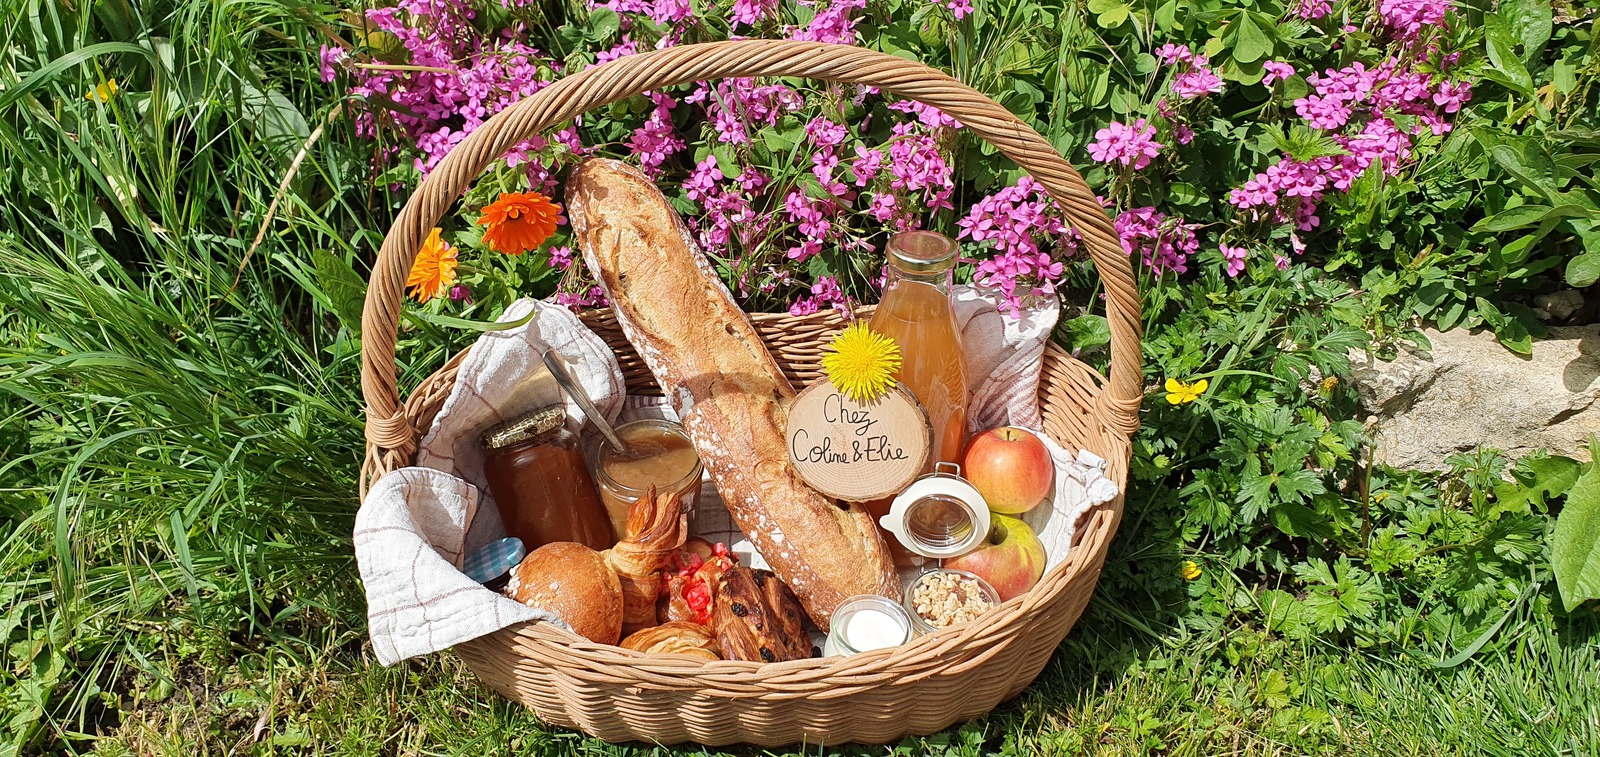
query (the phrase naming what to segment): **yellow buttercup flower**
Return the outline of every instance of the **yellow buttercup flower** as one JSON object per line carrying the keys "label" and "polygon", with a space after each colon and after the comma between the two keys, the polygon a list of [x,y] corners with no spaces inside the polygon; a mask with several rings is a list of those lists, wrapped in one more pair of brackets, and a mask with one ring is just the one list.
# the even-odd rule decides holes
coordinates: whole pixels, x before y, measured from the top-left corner
{"label": "yellow buttercup flower", "polygon": [[835,388],[858,403],[878,399],[892,387],[901,364],[900,348],[892,338],[871,330],[865,322],[859,321],[848,327],[829,344],[822,360],[823,370]]}
{"label": "yellow buttercup flower", "polygon": [[1203,574],[1201,569],[1194,561],[1185,561],[1181,567],[1180,574],[1183,579],[1187,581],[1193,581],[1199,578]]}
{"label": "yellow buttercup flower", "polygon": [[92,90],[86,93],[86,99],[92,101],[102,103],[108,102],[119,90],[117,82],[114,78],[100,83]]}
{"label": "yellow buttercup flower", "polygon": [[1165,384],[1167,402],[1173,405],[1178,405],[1195,401],[1208,389],[1208,379],[1200,379],[1192,384],[1188,384],[1173,378],[1168,378]]}

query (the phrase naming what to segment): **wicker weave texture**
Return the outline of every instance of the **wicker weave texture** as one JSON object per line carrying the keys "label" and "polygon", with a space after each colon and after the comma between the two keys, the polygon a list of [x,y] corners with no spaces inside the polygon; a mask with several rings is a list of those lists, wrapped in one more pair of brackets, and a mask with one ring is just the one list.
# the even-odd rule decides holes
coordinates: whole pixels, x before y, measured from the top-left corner
{"label": "wicker weave texture", "polygon": [[[730,660],[710,663],[636,653],[593,643],[547,624],[522,624],[456,647],[458,654],[495,690],[532,708],[544,719],[613,741],[785,744],[886,743],[908,734],[928,734],[987,712],[1031,683],[1088,603],[1122,512],[1121,496],[1087,515],[1069,559],[1048,572],[1035,588],[971,623],[918,638],[901,648],[852,656],[763,665]],[[793,76],[874,86],[941,108],[1039,179],[1064,210],[1100,270],[1112,342],[1112,367],[1107,378],[1052,345],[1047,351],[1040,395],[1045,431],[1068,449],[1087,448],[1110,461],[1109,478],[1124,486],[1141,389],[1139,304],[1130,266],[1102,209],[1079,175],[1031,128],[982,95],[932,68],[848,45],[750,40],[676,47],[622,58],[565,78],[499,113],[452,150],[412,195],[389,231],[372,274],[363,317],[363,391],[367,404],[368,452],[360,485],[412,462],[418,441],[452,387],[463,352],[426,380],[402,403],[396,381],[395,346],[405,278],[422,240],[476,176],[510,147],[586,111],[644,91],[686,82],[731,77]],[[751,317],[779,365],[798,386],[816,379],[823,345],[844,323],[832,312],[802,317],[760,313]],[[585,314],[584,322],[615,348],[631,393],[660,393],[654,381],[608,311]]]}

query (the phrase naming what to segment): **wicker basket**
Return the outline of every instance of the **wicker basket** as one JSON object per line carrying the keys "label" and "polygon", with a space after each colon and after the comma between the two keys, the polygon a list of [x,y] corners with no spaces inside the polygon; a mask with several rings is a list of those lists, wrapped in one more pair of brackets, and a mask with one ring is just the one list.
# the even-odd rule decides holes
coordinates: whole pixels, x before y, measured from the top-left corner
{"label": "wicker basket", "polygon": [[[644,655],[588,641],[547,623],[524,623],[455,647],[467,664],[495,690],[534,709],[545,722],[577,728],[608,741],[792,744],[887,743],[909,734],[928,734],[980,715],[1021,691],[1036,677],[1089,601],[1122,510],[1121,496],[1089,513],[1068,560],[1048,572],[1037,587],[969,624],[921,637],[902,647],[848,657],[766,664],[732,661],[708,663]],[[927,66],[856,47],[787,41],[750,40],[675,47],[622,58],[567,77],[499,113],[452,150],[411,196],[386,237],[373,271],[363,317],[363,384],[368,448],[361,485],[412,462],[418,441],[452,386],[461,354],[423,382],[403,404],[397,392],[395,347],[405,279],[421,241],[477,175],[515,144],[590,110],[639,93],[687,82],[733,77],[797,77],[874,86],[937,107],[998,148],[1047,188],[1083,239],[1103,279],[1113,355],[1109,379],[1051,345],[1040,389],[1045,431],[1068,449],[1087,448],[1110,461],[1109,477],[1123,486],[1141,395],[1139,304],[1129,263],[1101,206],[1077,173],[1036,132],[980,93]],[[821,345],[843,326],[836,315],[825,313],[806,317],[758,313],[752,319],[778,361],[798,386],[817,378]],[[630,392],[655,394],[660,391],[608,312],[591,312],[583,320],[617,350]]]}

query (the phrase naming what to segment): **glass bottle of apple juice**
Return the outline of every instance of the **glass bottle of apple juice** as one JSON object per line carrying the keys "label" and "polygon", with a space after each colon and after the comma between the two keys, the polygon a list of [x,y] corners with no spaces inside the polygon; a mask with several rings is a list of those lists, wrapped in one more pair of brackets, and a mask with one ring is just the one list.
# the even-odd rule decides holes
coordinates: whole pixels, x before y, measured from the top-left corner
{"label": "glass bottle of apple juice", "polygon": [[[932,431],[930,454],[924,472],[931,472],[938,462],[960,463],[965,449],[968,387],[960,335],[950,297],[950,284],[957,251],[954,241],[935,232],[915,231],[893,235],[887,246],[888,270],[883,296],[869,324],[873,330],[893,338],[901,348],[902,362],[898,378],[916,397],[928,415]],[[877,518],[886,513],[889,500],[867,504]]]}

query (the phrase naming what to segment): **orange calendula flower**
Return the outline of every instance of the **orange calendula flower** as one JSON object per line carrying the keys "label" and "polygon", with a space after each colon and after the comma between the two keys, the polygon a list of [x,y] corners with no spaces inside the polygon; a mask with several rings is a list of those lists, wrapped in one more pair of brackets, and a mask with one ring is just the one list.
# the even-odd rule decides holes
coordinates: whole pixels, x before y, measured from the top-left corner
{"label": "orange calendula flower", "polygon": [[517,255],[537,248],[554,233],[558,224],[565,222],[560,206],[538,192],[503,193],[492,203],[483,209],[478,224],[486,227],[483,236],[484,243],[494,250],[502,253]]}
{"label": "orange calendula flower", "polygon": [[411,296],[419,303],[425,303],[431,298],[442,295],[455,280],[458,261],[458,249],[443,241],[440,228],[435,227],[430,233],[413,263],[406,285]]}

